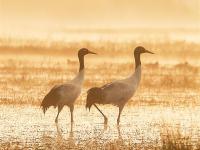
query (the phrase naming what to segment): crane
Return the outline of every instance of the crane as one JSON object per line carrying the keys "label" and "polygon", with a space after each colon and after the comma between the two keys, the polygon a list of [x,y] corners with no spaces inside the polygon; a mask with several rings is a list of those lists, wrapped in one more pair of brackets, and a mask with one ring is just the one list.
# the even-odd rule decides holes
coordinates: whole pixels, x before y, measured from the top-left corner
{"label": "crane", "polygon": [[56,124],[58,121],[58,117],[61,111],[66,104],[70,109],[71,117],[71,124],[73,121],[73,117],[74,103],[78,96],[80,95],[82,86],[84,79],[84,56],[88,54],[97,54],[85,48],[81,48],[78,52],[79,64],[80,64],[79,71],[75,78],[70,81],[70,82],[59,85],[55,85],[50,91],[44,98],[41,104],[44,114],[50,106],[54,106],[54,108],[58,107],[58,112],[56,117],[55,120]]}
{"label": "crane", "polygon": [[108,119],[107,118],[102,111],[98,108],[96,104],[103,104],[103,105],[107,104],[111,104],[116,106],[119,108],[119,112],[117,120],[117,124],[119,124],[120,120],[120,116],[123,109],[128,100],[133,96],[140,82],[141,76],[141,64],[140,55],[143,53],[147,53],[154,54],[154,53],[147,50],[143,47],[141,46],[137,46],[134,51],[135,65],[135,71],[130,77],[120,80],[115,81],[104,85],[101,87],[94,87],[88,90],[87,93],[86,106],[86,110],[88,107],[89,111],[92,105],[94,105],[99,112],[103,115],[104,119],[104,124],[107,124]]}

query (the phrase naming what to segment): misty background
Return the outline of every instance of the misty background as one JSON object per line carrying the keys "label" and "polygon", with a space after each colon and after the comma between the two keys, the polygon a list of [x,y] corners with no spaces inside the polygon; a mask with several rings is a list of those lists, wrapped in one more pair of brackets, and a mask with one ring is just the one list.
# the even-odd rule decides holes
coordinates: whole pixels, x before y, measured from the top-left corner
{"label": "misty background", "polygon": [[[156,0],[152,1],[146,0],[86,0],[83,1],[79,0],[68,1],[70,0],[19,0],[15,1],[11,0],[0,0],[0,32],[1,36],[14,36],[22,37],[27,35],[40,37],[43,36],[52,36],[52,34],[62,32],[74,32],[72,31],[80,32],[80,31],[84,32],[100,30],[101,32],[118,31],[124,31],[128,30],[141,29],[146,33],[145,29],[149,29],[151,31],[160,30],[168,32],[177,31],[179,30],[188,31],[195,33],[199,32],[200,28],[200,0]],[[141,30],[137,30],[139,33]]]}

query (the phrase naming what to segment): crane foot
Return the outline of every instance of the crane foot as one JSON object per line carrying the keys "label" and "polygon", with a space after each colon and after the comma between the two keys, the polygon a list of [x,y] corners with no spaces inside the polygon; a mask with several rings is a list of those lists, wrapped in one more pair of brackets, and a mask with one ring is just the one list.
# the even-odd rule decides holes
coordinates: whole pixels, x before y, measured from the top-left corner
{"label": "crane foot", "polygon": [[118,126],[120,122],[120,121],[118,118],[117,123]]}
{"label": "crane foot", "polygon": [[104,124],[107,124],[108,122],[108,121],[107,117],[104,117]]}

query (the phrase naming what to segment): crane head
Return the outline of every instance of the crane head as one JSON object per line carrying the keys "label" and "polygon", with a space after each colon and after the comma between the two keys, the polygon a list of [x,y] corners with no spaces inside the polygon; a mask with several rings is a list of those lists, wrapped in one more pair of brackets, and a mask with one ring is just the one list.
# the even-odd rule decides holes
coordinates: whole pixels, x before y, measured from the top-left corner
{"label": "crane head", "polygon": [[139,55],[143,53],[147,53],[154,54],[154,53],[148,50],[141,46],[137,46],[139,47],[136,47],[134,51],[134,55]]}
{"label": "crane head", "polygon": [[82,57],[88,54],[97,54],[91,51],[86,48],[82,48],[78,51],[78,55],[79,57],[82,56]]}

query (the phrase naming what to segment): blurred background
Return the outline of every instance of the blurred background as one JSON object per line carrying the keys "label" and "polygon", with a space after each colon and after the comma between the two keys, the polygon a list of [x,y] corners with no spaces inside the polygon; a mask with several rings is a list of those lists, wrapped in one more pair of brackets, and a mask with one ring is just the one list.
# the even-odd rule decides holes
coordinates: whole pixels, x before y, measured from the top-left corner
{"label": "blurred background", "polygon": [[[15,99],[21,99],[22,103],[29,103],[31,98],[34,104],[39,104],[44,94],[54,85],[72,79],[78,68],[77,51],[84,46],[98,53],[99,57],[90,57],[85,61],[88,68],[85,85],[88,88],[94,85],[98,86],[117,79],[125,77],[132,73],[133,69],[133,50],[136,46],[141,45],[157,54],[153,56],[142,56],[142,64],[144,64],[144,69],[142,81],[142,91],[138,95],[144,94],[144,103],[147,99],[152,100],[152,94],[157,90],[159,96],[164,90],[160,91],[160,87],[165,88],[167,93],[171,90],[178,89],[176,92],[182,93],[171,97],[165,93],[161,97],[156,97],[154,101],[164,102],[169,101],[173,103],[173,98],[178,99],[178,103],[183,100],[181,96],[186,96],[185,89],[191,89],[193,97],[185,101],[193,103],[197,101],[196,96],[199,96],[199,91],[200,76],[199,72],[200,24],[200,0],[154,0],[153,2],[148,0],[87,0],[83,1],[79,0],[42,0],[0,0],[0,57],[2,76],[1,80],[3,103],[8,102],[16,102]],[[28,90],[31,93],[25,97],[21,95]],[[19,89],[18,82],[23,83],[21,89]],[[37,89],[33,90],[29,89],[30,86]],[[80,103],[84,103],[84,96]],[[141,97],[137,99],[141,103]],[[28,80],[32,80],[31,85]],[[6,96],[4,91],[8,92]],[[149,91],[154,89],[154,92]]]}
{"label": "blurred background", "polygon": [[165,39],[167,38],[179,40],[186,40],[195,42],[199,42],[200,38],[200,0],[156,0],[152,1],[144,0],[94,0],[87,0],[83,1],[79,0],[75,0],[71,1],[67,0],[42,0],[44,1],[36,0],[0,0],[0,34],[1,38],[5,37],[10,38],[37,38],[37,40],[62,40],[66,41],[83,40],[97,40],[101,39],[106,40],[147,40],[155,38],[160,39]]}
{"label": "blurred background", "polygon": [[[200,68],[200,0],[82,0],[0,0],[0,122],[0,147],[4,149],[61,149],[61,147],[65,149],[200,149]],[[115,80],[126,78],[134,72],[134,59],[133,55],[134,47],[141,45],[156,55],[145,54],[141,56],[142,68],[142,76],[140,85],[137,91],[125,107],[123,113],[121,131],[116,126],[116,118],[118,111],[116,107],[106,106],[101,106],[102,110],[109,115],[109,128],[104,132],[101,115],[92,108],[90,114],[85,110],[86,96],[87,90],[92,87],[98,87]],[[56,109],[51,108],[44,117],[39,107],[43,98],[52,87],[58,84],[62,84],[72,79],[77,73],[79,65],[76,52],[83,46],[99,54],[85,57],[86,74],[82,93],[76,101],[75,110],[75,120],[74,132],[70,132],[69,114],[67,107],[60,116],[61,131],[65,138],[61,139],[55,127],[53,121]]]}

